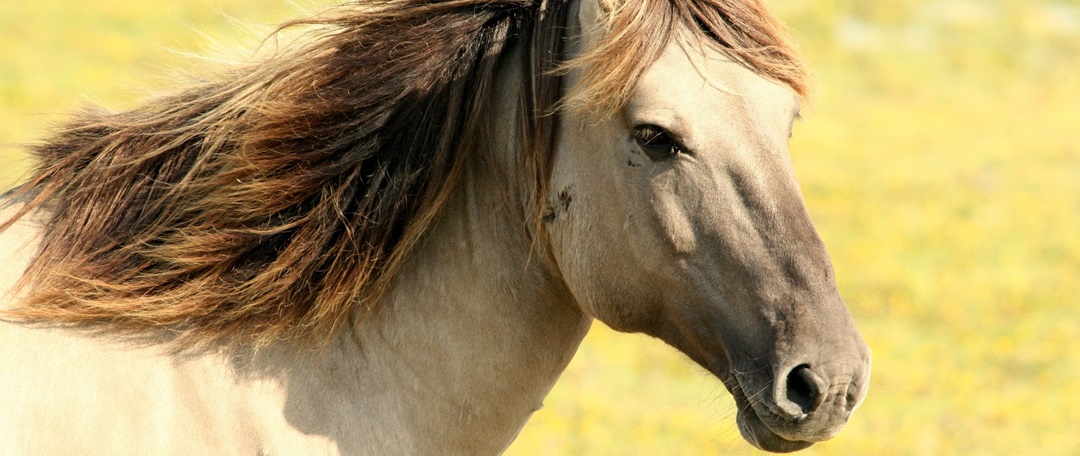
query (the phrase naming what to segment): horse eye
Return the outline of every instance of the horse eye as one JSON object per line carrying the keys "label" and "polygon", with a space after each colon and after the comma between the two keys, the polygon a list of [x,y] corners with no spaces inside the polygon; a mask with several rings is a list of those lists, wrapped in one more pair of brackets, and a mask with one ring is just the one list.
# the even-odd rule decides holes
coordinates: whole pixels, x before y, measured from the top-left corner
{"label": "horse eye", "polygon": [[681,146],[663,129],[654,125],[642,125],[634,128],[633,135],[634,141],[643,152],[653,161],[662,161],[672,159],[682,151]]}

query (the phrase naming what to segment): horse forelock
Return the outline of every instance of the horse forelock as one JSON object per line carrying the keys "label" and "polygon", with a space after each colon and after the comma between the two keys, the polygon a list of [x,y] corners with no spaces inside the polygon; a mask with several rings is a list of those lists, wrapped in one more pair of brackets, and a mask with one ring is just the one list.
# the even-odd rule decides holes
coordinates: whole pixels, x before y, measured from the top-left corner
{"label": "horse forelock", "polygon": [[603,116],[609,115],[624,104],[640,77],[658,57],[679,26],[694,32],[694,37],[715,42],[737,62],[765,77],[789,86],[801,97],[809,97],[811,89],[811,76],[786,27],[760,0],[601,0],[601,6],[606,14],[601,24],[600,40],[575,59],[564,64],[560,72],[578,68],[584,70],[581,80],[564,101],[563,106]]}
{"label": "horse forelock", "polygon": [[[292,48],[255,63],[235,66],[206,81],[124,112],[85,111],[34,150],[41,164],[23,191],[34,198],[23,210],[46,209],[50,216],[39,254],[22,280],[29,297],[2,317],[33,324],[69,325],[137,334],[153,328],[168,329],[178,350],[211,344],[260,345],[281,341],[326,342],[344,325],[377,309],[395,274],[447,200],[470,152],[485,135],[481,114],[495,80],[497,63],[512,39],[525,42],[520,121],[524,135],[522,169],[535,220],[539,222],[551,168],[552,114],[561,97],[556,68],[562,63],[562,31],[567,2],[464,0],[436,3],[413,0],[394,0],[370,5],[348,4],[284,26],[310,30]],[[803,92],[804,72],[780,25],[754,0],[628,0],[614,8],[606,40],[577,60],[591,75],[574,93],[598,111],[619,105],[648,63],[658,37],[665,39],[672,28],[642,14],[661,12],[672,20],[695,21],[754,68]]]}

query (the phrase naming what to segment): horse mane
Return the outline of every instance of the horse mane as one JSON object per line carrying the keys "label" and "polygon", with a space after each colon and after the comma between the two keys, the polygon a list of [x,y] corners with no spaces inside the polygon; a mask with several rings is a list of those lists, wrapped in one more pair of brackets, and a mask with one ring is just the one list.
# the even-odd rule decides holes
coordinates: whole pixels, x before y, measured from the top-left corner
{"label": "horse mane", "polygon": [[390,0],[342,5],[281,27],[307,30],[294,45],[253,63],[235,65],[182,89],[122,112],[87,109],[32,149],[40,165],[19,191],[30,200],[2,229],[38,207],[48,214],[40,250],[20,283],[30,291],[26,299],[2,317],[31,324],[67,325],[136,334],[154,328],[172,331],[176,347],[270,343],[283,340],[326,342],[353,318],[361,318],[377,309],[393,278],[454,189],[467,157],[492,135],[481,120],[496,79],[496,67],[511,43],[522,43],[524,72],[516,127],[521,129],[527,208],[539,230],[550,170],[554,112],[560,104],[560,64],[586,67],[586,80],[573,93],[598,112],[617,108],[666,41],[675,22],[690,23],[728,49],[745,64],[804,93],[806,73],[783,28],[757,0],[628,0],[612,7],[609,38],[576,62],[563,62],[562,45],[567,1],[495,0]]}

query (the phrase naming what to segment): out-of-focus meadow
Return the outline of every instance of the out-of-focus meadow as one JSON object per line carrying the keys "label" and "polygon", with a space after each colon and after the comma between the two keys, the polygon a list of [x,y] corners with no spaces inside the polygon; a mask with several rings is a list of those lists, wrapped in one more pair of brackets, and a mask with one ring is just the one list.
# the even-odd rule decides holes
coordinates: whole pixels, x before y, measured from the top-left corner
{"label": "out-of-focus meadow", "polygon": [[[812,447],[806,454],[1023,454],[1080,455],[1080,195],[1080,0],[820,0],[774,0],[772,4],[793,29],[819,78],[818,95],[796,130],[791,149],[810,211],[832,253],[842,294],[874,352],[874,377],[868,399],[839,438]],[[0,144],[31,142],[43,134],[45,124],[89,99],[122,108],[144,93],[168,89],[167,76],[176,65],[192,66],[183,53],[207,53],[213,38],[225,42],[252,37],[228,17],[247,23],[272,23],[299,13],[283,1],[250,0],[98,1],[12,0],[0,2]],[[755,454],[734,429],[734,404],[722,386],[673,350],[644,336],[616,334],[597,323],[563,378],[511,448],[509,454]],[[27,163],[18,147],[0,146],[0,188],[15,183]]]}

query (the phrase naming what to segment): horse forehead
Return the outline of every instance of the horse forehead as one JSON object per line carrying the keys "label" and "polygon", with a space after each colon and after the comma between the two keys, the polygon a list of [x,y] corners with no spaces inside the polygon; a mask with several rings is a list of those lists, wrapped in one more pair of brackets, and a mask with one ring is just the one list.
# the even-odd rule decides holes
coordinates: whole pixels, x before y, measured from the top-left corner
{"label": "horse forehead", "polygon": [[799,99],[793,90],[787,86],[768,79],[739,63],[711,43],[700,43],[689,40],[673,40],[643,76],[628,106],[632,110],[665,110],[681,120],[717,117],[727,122],[740,121],[770,130],[784,129],[798,111]]}

